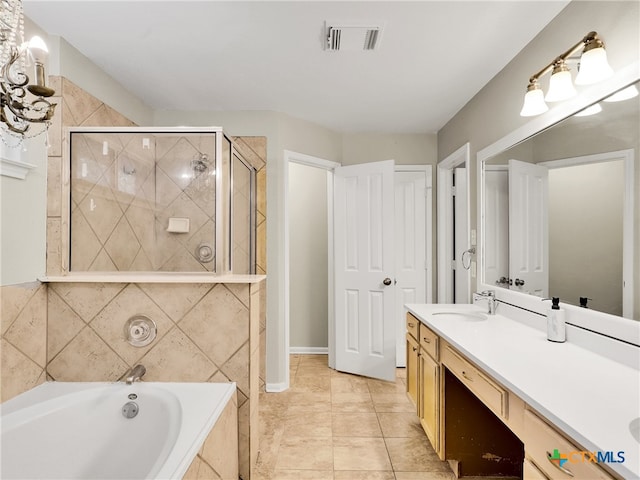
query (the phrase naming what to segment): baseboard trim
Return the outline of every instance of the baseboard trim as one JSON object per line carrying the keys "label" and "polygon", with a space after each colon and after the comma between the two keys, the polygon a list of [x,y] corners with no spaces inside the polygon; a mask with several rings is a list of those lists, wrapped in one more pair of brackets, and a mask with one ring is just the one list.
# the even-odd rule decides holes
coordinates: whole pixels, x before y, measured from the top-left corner
{"label": "baseboard trim", "polygon": [[309,355],[314,354],[321,354],[328,355],[328,347],[289,347],[289,354]]}
{"label": "baseboard trim", "polygon": [[269,383],[265,384],[265,391],[269,393],[278,393],[286,391],[289,387],[286,382],[281,382],[283,383]]}

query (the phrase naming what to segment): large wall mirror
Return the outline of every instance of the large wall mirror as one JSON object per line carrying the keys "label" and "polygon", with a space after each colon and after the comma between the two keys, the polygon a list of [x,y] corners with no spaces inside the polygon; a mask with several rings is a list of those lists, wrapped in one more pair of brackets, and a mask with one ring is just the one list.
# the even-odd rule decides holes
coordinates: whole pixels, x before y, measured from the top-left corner
{"label": "large wall mirror", "polygon": [[[483,239],[482,283],[544,298],[556,296],[566,303],[640,321],[639,296],[633,283],[639,279],[640,181],[640,98],[637,94],[639,86],[636,82],[607,96],[597,103],[506,149],[481,160],[482,227]],[[624,94],[636,92],[635,96],[627,99]]]}

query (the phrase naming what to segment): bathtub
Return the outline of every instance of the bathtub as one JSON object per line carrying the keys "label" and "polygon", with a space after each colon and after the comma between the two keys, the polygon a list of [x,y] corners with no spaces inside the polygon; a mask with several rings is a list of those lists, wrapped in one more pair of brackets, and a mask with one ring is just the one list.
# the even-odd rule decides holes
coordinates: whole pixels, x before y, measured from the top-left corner
{"label": "bathtub", "polygon": [[[167,383],[137,382],[132,385],[113,383],[47,382],[18,396],[1,405],[1,459],[0,476],[3,480],[20,479],[179,479],[184,475],[236,389],[235,383]],[[127,419],[124,413],[131,415],[132,410],[136,416]],[[135,402],[137,407],[130,404],[125,407],[128,402]]]}

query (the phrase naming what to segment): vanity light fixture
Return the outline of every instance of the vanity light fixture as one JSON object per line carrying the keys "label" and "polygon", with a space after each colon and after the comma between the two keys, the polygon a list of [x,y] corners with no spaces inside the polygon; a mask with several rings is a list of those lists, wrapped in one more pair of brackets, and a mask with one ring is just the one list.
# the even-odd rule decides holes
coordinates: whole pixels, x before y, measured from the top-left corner
{"label": "vanity light fixture", "polygon": [[[0,120],[8,131],[17,135],[22,139],[33,123],[40,123],[45,125],[44,132],[48,128],[54,113],[56,105],[49,102],[47,98],[53,96],[56,91],[46,86],[44,64],[48,51],[46,44],[39,36],[34,37],[28,42],[24,42],[24,20],[22,4],[22,0],[1,0],[2,6],[0,13]],[[34,67],[34,82],[30,83],[30,77],[25,73],[28,67]]]}
{"label": "vanity light fixture", "polygon": [[[608,63],[604,44],[596,32],[592,30],[581,40],[559,56],[537,73],[530,77],[522,109],[520,113],[521,116],[534,116],[545,112],[549,109],[545,102],[555,102],[569,99],[577,94],[572,81],[571,71],[567,65],[567,60],[579,50],[583,48],[579,63],[578,74],[575,81],[576,85],[586,85],[596,83],[613,75],[613,71]],[[539,84],[539,78],[551,71],[549,90],[545,97]]]}

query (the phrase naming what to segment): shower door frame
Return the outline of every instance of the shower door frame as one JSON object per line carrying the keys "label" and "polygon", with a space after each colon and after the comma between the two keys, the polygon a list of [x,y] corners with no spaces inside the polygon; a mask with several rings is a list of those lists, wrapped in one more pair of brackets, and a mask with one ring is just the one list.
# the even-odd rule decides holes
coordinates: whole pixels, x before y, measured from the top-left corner
{"label": "shower door frame", "polygon": [[234,141],[227,136],[223,134],[224,138],[231,143],[231,148],[229,166],[229,220],[229,258],[228,267],[230,272],[233,272],[234,250],[234,235],[233,231],[234,207],[234,157],[237,157],[240,162],[250,171],[250,207],[249,232],[250,236],[249,241],[249,260],[250,270],[248,274],[256,274],[256,175],[257,171],[255,167],[249,163],[235,146]]}

